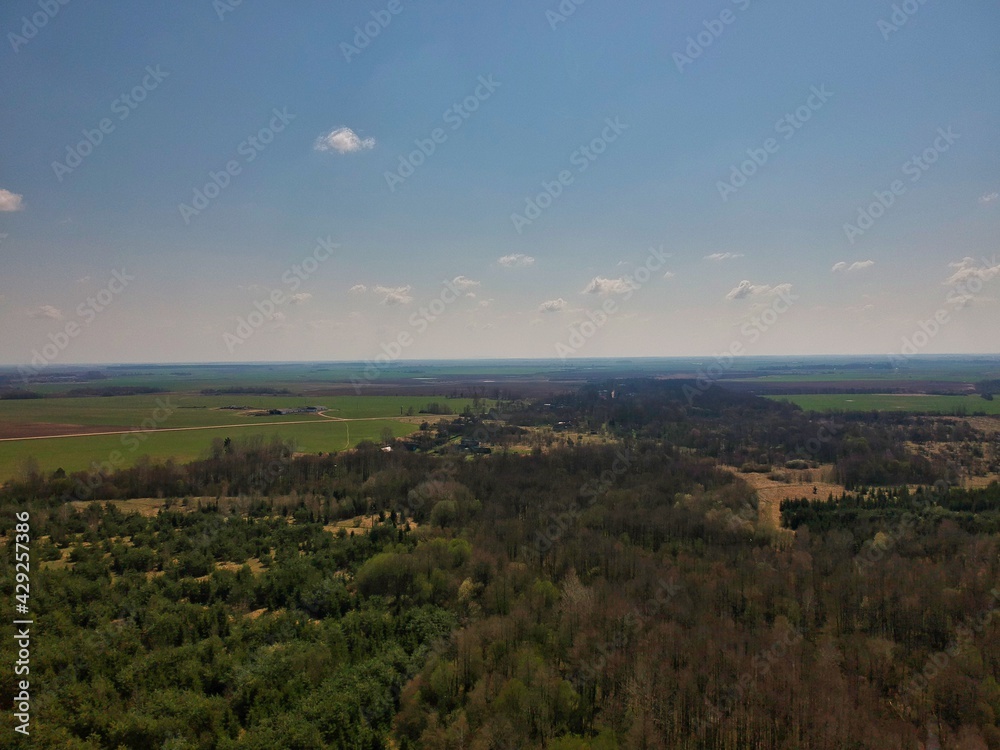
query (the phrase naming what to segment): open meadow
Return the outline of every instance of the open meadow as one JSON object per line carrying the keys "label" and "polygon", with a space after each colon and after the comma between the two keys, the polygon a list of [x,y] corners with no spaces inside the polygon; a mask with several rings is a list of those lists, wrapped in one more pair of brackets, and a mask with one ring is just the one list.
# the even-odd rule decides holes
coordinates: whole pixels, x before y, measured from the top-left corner
{"label": "open meadow", "polygon": [[414,432],[423,420],[434,422],[444,416],[491,403],[472,399],[429,396],[327,396],[226,394],[207,396],[184,391],[122,396],[95,396],[0,400],[0,482],[34,466],[48,473],[60,468],[68,472],[110,465],[115,468],[133,465],[142,456],[163,460],[189,461],[206,456],[213,439],[259,436],[292,440],[300,452],[323,452],[343,450],[365,440],[379,441],[389,430],[395,438]]}
{"label": "open meadow", "polygon": [[883,411],[928,414],[955,415],[1000,415],[1000,399],[987,400],[978,395],[884,394],[865,394],[837,393],[833,394],[785,395],[768,397],[775,400],[792,402],[807,411],[826,412],[856,412]]}

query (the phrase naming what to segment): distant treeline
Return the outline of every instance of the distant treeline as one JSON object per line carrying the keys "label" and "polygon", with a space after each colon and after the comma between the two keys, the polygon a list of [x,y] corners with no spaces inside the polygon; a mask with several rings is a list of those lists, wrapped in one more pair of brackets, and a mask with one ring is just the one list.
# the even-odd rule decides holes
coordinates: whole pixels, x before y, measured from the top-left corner
{"label": "distant treeline", "polygon": [[44,397],[43,394],[24,389],[10,389],[6,390],[0,391],[0,400],[18,400],[39,399]]}
{"label": "distant treeline", "polygon": [[1000,379],[995,379],[991,380],[985,380],[976,384],[976,390],[982,395],[984,399],[991,400],[995,394],[1000,394]]}
{"label": "distant treeline", "polygon": [[230,395],[291,395],[292,393],[288,388],[279,388],[257,387],[252,386],[242,387],[232,386],[234,387],[210,388],[205,388],[200,391],[201,395],[207,396]]}
{"label": "distant treeline", "polygon": [[12,389],[0,391],[0,400],[20,400],[50,398],[90,397],[106,397],[140,395],[166,392],[165,388],[140,386],[105,386],[103,387],[87,387],[75,388],[62,392],[45,394],[25,389]]}

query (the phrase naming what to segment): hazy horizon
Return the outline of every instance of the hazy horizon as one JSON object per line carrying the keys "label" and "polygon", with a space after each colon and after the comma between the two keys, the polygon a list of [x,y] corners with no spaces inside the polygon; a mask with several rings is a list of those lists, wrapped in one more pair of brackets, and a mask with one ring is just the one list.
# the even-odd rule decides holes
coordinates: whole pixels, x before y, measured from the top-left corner
{"label": "hazy horizon", "polygon": [[294,10],[249,3],[187,2],[160,8],[58,4],[52,16],[21,0],[0,9],[6,94],[0,104],[0,365],[139,362],[367,361],[391,351],[391,359],[645,357],[888,355],[1000,352],[1000,179],[997,174],[1000,7],[980,0],[957,7],[925,2],[904,13],[891,3],[850,2],[827,8],[733,0],[706,7],[515,2],[471,11],[452,2],[418,4],[403,0],[339,8],[309,1]]}

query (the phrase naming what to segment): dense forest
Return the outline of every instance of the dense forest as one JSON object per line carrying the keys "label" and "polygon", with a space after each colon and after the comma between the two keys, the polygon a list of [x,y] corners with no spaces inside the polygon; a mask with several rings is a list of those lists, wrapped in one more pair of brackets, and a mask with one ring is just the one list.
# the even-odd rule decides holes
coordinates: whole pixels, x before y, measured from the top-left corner
{"label": "dense forest", "polygon": [[[38,626],[32,664],[36,719],[32,748],[207,748],[650,749],[1000,748],[1000,485],[961,487],[970,471],[997,472],[996,436],[982,435],[965,421],[878,414],[825,419],[785,404],[681,381],[635,380],[595,384],[544,402],[506,401],[429,425],[412,437],[335,454],[301,455],[285,443],[233,440],[206,446],[205,459],[188,465],[144,463],[113,474],[31,474],[0,488],[0,533],[11,540],[17,511],[29,510],[33,537],[32,608]],[[843,493],[784,501],[780,527],[758,514],[758,497],[740,473],[786,468],[832,466]],[[158,513],[125,512],[112,501],[159,498]],[[0,559],[5,596],[13,596],[13,555]],[[0,697],[9,707],[16,692],[13,674],[1,672]],[[930,443],[954,448],[947,459],[917,449]],[[11,638],[4,636],[0,659],[12,663]]]}

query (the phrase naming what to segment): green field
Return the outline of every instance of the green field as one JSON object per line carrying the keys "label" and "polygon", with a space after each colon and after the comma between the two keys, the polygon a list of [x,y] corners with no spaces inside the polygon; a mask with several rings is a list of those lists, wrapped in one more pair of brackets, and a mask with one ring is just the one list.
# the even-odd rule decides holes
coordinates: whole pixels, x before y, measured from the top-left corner
{"label": "green field", "polygon": [[225,428],[169,432],[150,432],[138,434],[89,436],[15,441],[0,443],[0,481],[19,475],[30,458],[34,458],[43,472],[51,472],[61,467],[68,472],[90,469],[93,464],[114,463],[119,467],[132,466],[143,454],[162,461],[171,458],[183,463],[205,457],[214,438],[230,437],[236,439],[258,434],[268,439],[276,435],[295,442],[297,450],[308,453],[338,451],[352,446],[363,440],[379,440],[384,429],[389,428],[395,437],[402,437],[416,430],[418,425],[392,420],[369,420],[350,422],[340,422],[320,419],[316,424],[272,425],[236,429]]}
{"label": "green field", "polygon": [[774,400],[792,402],[807,411],[827,412],[838,411],[849,412],[886,411],[920,413],[962,414],[971,416],[978,413],[984,413],[990,415],[1000,415],[1000,399],[988,401],[977,395],[959,396],[878,394],[821,394],[817,395],[793,395],[767,396]]}
{"label": "green field", "polygon": [[[4,435],[18,435],[18,425],[32,425],[36,435],[59,434],[76,425],[82,427],[107,427],[109,431],[141,429],[141,433],[114,434],[6,440],[0,441],[0,481],[22,474],[32,458],[45,473],[61,467],[69,473],[109,462],[118,466],[131,466],[144,454],[161,461],[170,458],[184,462],[204,457],[214,438],[239,438],[253,435],[276,436],[293,441],[302,452],[338,451],[364,440],[379,440],[386,426],[398,437],[414,432],[419,425],[396,420],[411,413],[434,423],[443,416],[419,413],[434,401],[458,415],[473,404],[473,399],[438,396],[201,396],[182,392],[133,396],[54,398],[0,401],[0,428],[5,428]],[[261,410],[317,406],[325,407],[325,416],[307,413],[253,417],[223,406],[238,406]],[[483,399],[479,407],[488,407],[492,402]],[[45,425],[59,425],[48,434]]]}
{"label": "green field", "polygon": [[329,416],[348,418],[399,417],[412,408],[415,414],[432,402],[446,405],[457,415],[473,403],[472,399],[419,396],[250,396],[239,395],[206,396],[171,393],[167,394],[103,397],[53,398],[0,401],[0,424],[25,423],[118,426],[125,429],[141,425],[145,420],[158,419],[165,413],[160,409],[162,403],[171,413],[156,425],[161,428],[248,424],[325,419],[317,415],[300,414],[260,417],[245,416],[239,412],[220,408],[226,406],[245,406],[261,410],[316,406],[327,406]]}

